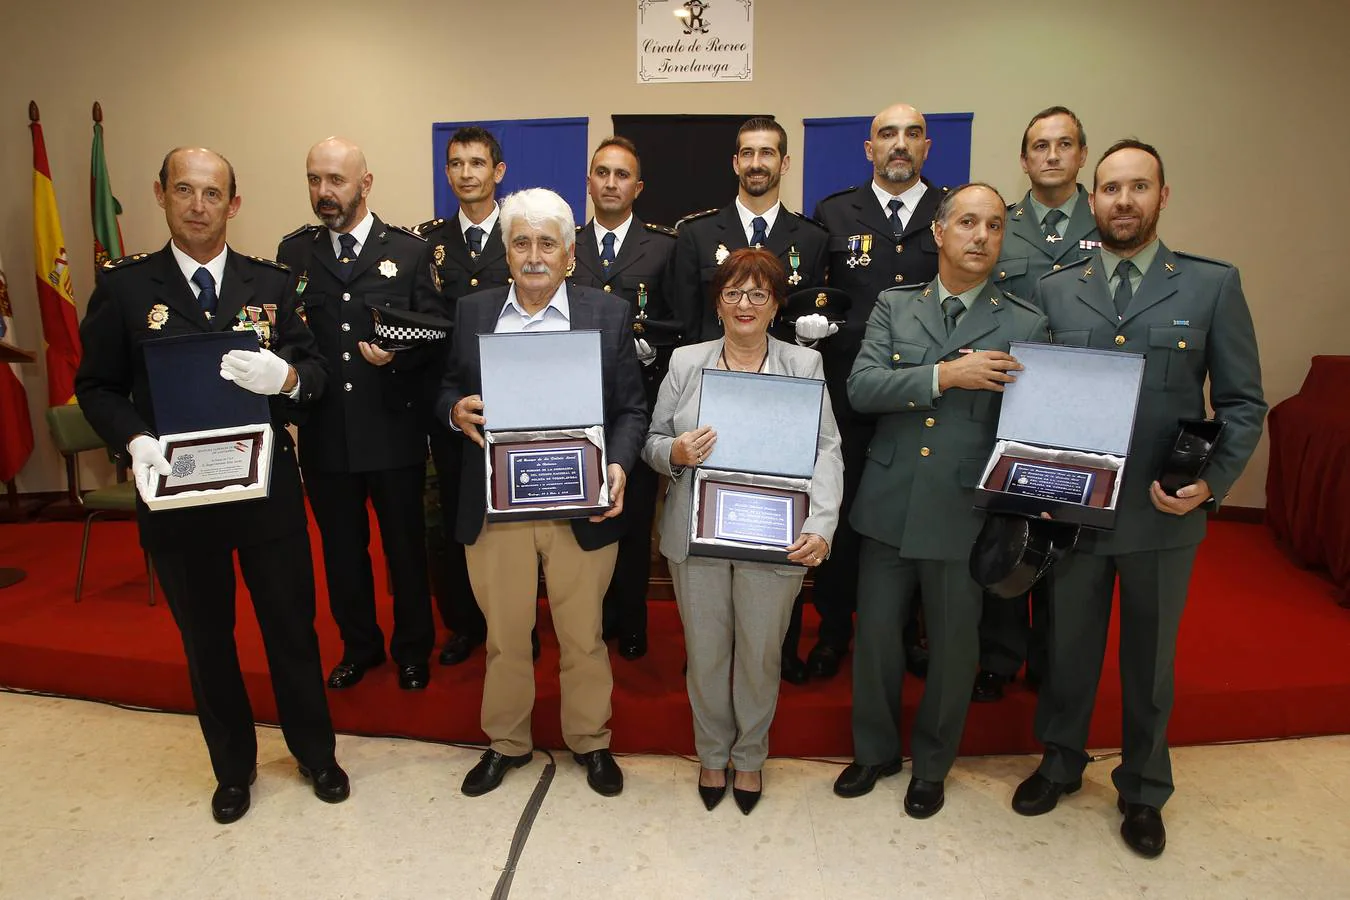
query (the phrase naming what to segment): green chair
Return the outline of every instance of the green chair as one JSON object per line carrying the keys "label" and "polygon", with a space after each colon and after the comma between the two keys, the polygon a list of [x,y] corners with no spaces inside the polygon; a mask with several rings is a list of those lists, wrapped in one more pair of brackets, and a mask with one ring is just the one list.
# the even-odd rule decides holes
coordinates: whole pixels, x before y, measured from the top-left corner
{"label": "green chair", "polygon": [[[90,425],[77,404],[47,408],[46,418],[54,444],[64,457],[66,466],[68,495],[71,503],[79,505],[85,513],[83,535],[74,601],[80,602],[91,526],[95,518],[109,512],[135,512],[137,495],[135,484],[126,480],[125,467],[118,465],[118,482],[110,486],[82,492],[79,486],[78,454],[85,451],[106,448],[106,444]],[[145,558],[149,587],[149,605],[155,605],[154,574],[150,557],[147,551]]]}

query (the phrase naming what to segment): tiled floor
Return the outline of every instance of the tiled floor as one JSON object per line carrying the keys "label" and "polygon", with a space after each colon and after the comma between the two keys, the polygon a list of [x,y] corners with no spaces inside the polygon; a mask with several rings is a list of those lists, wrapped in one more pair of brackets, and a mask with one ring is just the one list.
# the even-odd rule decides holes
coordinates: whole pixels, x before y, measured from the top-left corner
{"label": "tiled floor", "polygon": [[[1030,757],[962,758],[948,782],[946,809],[929,821],[908,820],[899,809],[908,774],[885,781],[867,798],[844,802],[830,792],[836,764],[772,759],[765,770],[766,797],[751,817],[743,817],[729,800],[707,814],[695,794],[696,763],[671,757],[625,758],[626,789],[620,798],[604,799],[587,789],[582,771],[564,753],[509,885],[512,898],[802,898],[1343,897],[1350,896],[1350,736],[1178,750],[1173,753],[1178,792],[1166,810],[1170,846],[1160,860],[1140,860],[1121,843],[1107,760],[1090,766],[1085,788],[1046,817],[1024,820],[1007,808],[1013,788],[1035,765]],[[217,826],[208,813],[213,782],[196,722],[188,717],[130,712],[96,704],[0,694],[0,899],[129,898],[447,898],[490,898],[502,875],[517,822],[544,768],[545,757],[509,775],[501,789],[477,800],[461,796],[458,783],[477,757],[474,751],[406,741],[339,737],[339,759],[353,777],[353,797],[338,807],[320,803],[299,778],[278,732],[260,728],[260,764],[251,813],[231,827]]]}

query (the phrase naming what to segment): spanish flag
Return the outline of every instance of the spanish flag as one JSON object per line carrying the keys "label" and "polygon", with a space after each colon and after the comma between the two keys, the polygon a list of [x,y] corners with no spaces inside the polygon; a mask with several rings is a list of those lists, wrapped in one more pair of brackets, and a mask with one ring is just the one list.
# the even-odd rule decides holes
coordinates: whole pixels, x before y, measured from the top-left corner
{"label": "spanish flag", "polygon": [[33,140],[34,168],[33,190],[35,266],[38,297],[45,343],[45,354],[49,392],[49,405],[57,406],[75,403],[74,380],[82,354],[66,244],[63,236],[49,164],[40,123],[34,119],[30,124]]}

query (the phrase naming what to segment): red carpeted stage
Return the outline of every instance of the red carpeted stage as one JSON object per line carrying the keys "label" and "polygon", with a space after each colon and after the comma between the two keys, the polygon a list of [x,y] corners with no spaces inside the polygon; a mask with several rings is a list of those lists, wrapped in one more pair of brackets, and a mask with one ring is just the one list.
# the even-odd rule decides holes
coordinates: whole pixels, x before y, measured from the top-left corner
{"label": "red carpeted stage", "polygon": [[[1332,583],[1287,561],[1264,526],[1218,522],[1201,550],[1181,635],[1171,739],[1174,744],[1350,732],[1350,611],[1336,605]],[[29,578],[0,592],[0,684],[175,710],[191,709],[191,694],[177,633],[166,605],[147,606],[143,566],[132,522],[95,523],[83,600],[72,602],[81,524],[54,522],[0,526],[0,565],[25,567]],[[354,690],[329,693],[336,726],[346,732],[482,742],[478,714],[484,659],[481,648],[469,662],[449,669],[433,664],[431,688],[421,693],[401,692],[390,665],[375,670]],[[633,664],[614,655],[614,748],[627,752],[692,753],[691,721],[681,673],[683,654],[679,620],[672,601],[652,601],[650,655]],[[850,756],[850,681],[846,669],[836,680],[799,687],[784,685],[771,740],[775,755]],[[1003,702],[972,707],[961,752],[979,754],[1037,751],[1032,729],[1035,698],[1017,683]],[[547,622],[543,622],[534,736],[541,746],[561,747],[558,719],[557,648]],[[241,600],[238,631],[241,659],[259,719],[276,721],[259,634],[246,599]],[[1114,632],[1091,734],[1092,747],[1118,746],[1121,727]],[[342,648],[321,591],[318,621],[326,668],[337,662]],[[906,721],[914,710],[923,683],[906,681]],[[381,618],[388,623],[388,597]]]}

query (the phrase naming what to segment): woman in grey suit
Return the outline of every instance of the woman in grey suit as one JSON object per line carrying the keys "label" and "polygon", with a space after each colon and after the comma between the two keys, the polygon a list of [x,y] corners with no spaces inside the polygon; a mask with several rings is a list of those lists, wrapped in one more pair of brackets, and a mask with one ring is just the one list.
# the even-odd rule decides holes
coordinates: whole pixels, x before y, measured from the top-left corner
{"label": "woman in grey suit", "polygon": [[735,768],[733,796],[742,812],[749,815],[762,794],[761,768],[767,756],[767,735],[777,704],[782,643],[806,567],[818,566],[828,555],[841,501],[843,467],[838,433],[828,394],[824,392],[809,511],[799,539],[787,549],[794,566],[690,556],[688,550],[694,469],[709,456],[717,437],[711,427],[696,426],[703,369],[710,368],[824,379],[819,353],[770,337],[769,327],[786,298],[786,273],[779,258],[767,251],[748,248],[734,251],[721,263],[712,286],[724,338],[676,349],[660,390],[642,456],[654,470],[671,478],[661,522],[661,551],[669,561],[684,629],[688,662],[687,681],[701,766],[698,791],[709,811],[726,795],[728,762]]}

